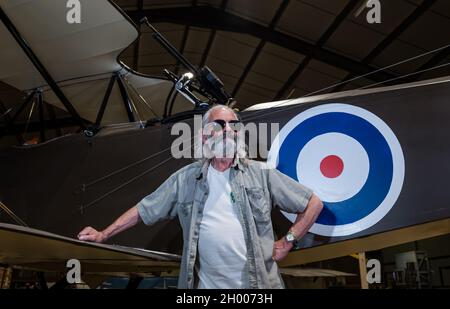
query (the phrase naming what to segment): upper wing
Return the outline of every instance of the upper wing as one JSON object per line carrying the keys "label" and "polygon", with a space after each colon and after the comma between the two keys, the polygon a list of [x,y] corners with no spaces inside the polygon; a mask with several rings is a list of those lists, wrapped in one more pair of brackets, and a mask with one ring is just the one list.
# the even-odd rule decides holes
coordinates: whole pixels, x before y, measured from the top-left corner
{"label": "upper wing", "polygon": [[[120,53],[137,38],[138,33],[134,25],[112,4],[108,0],[86,1],[81,1],[82,19],[80,24],[71,24],[67,22],[66,17],[69,10],[66,6],[66,1],[44,0],[0,0],[0,6],[23,38],[36,55],[53,78],[57,82],[116,71],[122,68],[117,59]],[[5,82],[21,90],[32,89],[46,85],[45,81],[17,43],[4,24],[0,22],[0,38],[2,45],[0,52],[0,80]]]}

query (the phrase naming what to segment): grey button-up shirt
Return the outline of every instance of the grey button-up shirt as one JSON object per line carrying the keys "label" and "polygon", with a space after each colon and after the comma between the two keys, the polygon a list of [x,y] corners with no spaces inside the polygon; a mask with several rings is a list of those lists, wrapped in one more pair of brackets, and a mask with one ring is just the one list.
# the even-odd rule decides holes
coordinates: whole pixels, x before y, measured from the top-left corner
{"label": "grey button-up shirt", "polygon": [[[238,207],[239,219],[243,228],[247,252],[246,278],[248,278],[248,288],[284,288],[282,280],[276,263],[272,259],[274,236],[271,219],[271,210],[274,205],[289,213],[299,213],[304,211],[312,194],[312,191],[275,169],[267,169],[263,163],[250,160],[236,162],[230,170],[230,182],[232,193],[232,201]],[[144,223],[149,225],[161,220],[173,218],[178,216],[183,232],[183,251],[178,286],[180,288],[196,288],[196,266],[198,266],[197,249],[200,227],[204,207],[209,190],[206,178],[209,161],[204,164],[199,162],[193,163],[179,170],[173,174],[155,191],[139,202],[138,207],[139,214]]]}

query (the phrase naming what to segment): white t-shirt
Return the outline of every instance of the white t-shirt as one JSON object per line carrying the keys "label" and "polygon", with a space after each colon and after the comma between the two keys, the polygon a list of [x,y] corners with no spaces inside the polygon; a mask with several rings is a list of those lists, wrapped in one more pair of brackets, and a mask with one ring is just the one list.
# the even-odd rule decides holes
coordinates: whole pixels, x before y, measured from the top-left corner
{"label": "white t-shirt", "polygon": [[209,187],[209,195],[205,203],[203,216],[200,228],[198,245],[199,259],[200,264],[199,273],[199,288],[227,289],[240,288],[247,288],[248,283],[244,276],[244,271],[247,260],[246,255],[247,251],[244,236],[243,228],[239,221],[238,210],[231,200],[231,189],[229,181],[229,169],[223,172],[219,172],[210,165],[208,169],[207,179]]}

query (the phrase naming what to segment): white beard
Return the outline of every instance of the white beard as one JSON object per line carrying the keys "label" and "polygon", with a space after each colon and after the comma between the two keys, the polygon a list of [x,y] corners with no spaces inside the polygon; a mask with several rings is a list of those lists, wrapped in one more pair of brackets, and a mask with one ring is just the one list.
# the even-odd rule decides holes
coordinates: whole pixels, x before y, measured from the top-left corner
{"label": "white beard", "polygon": [[231,159],[235,157],[237,149],[237,145],[234,139],[228,136],[219,135],[208,138],[205,142],[203,146],[203,153],[205,157],[209,159],[216,158],[227,158]]}

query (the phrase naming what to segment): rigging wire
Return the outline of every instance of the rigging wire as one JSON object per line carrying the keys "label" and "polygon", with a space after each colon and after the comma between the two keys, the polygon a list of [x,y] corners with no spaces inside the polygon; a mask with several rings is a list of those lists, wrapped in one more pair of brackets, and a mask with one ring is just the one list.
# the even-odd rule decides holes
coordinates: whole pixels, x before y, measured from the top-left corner
{"label": "rigging wire", "polygon": [[[446,45],[438,48],[418,55],[398,62],[381,68],[371,72],[355,77],[351,79],[340,82],[313,92],[308,93],[302,96],[303,97],[310,96],[324,91],[350,82],[379,72],[400,65],[420,58],[440,51],[442,50],[450,47],[450,44]],[[387,82],[389,81],[385,81],[383,82]]]}
{"label": "rigging wire", "polygon": [[[81,208],[83,210],[95,204],[129,184],[151,172],[157,168],[175,158],[171,155],[166,159],[159,163],[151,167],[143,172],[114,188],[97,198],[85,205],[82,205]],[[141,163],[147,160],[151,157],[154,157],[172,148],[173,147],[177,147],[184,144],[188,140],[192,141],[195,137],[191,137],[181,141],[173,146],[167,148],[155,154],[150,155],[150,156],[140,160],[137,162],[120,169],[100,178],[86,185],[82,185],[83,191],[88,187],[123,171],[131,167]],[[191,144],[191,148],[194,146]]]}
{"label": "rigging wire", "polygon": [[135,88],[129,81],[126,76],[123,76],[123,78],[128,86],[129,86],[129,88],[147,107],[154,115],[154,116],[158,118],[159,117],[158,115],[151,106],[145,99],[142,95],[138,93],[138,92]]}
{"label": "rigging wire", "polygon": [[[391,79],[378,83],[371,84],[366,86],[355,89],[356,90],[360,90],[369,88],[380,84],[394,80],[400,79],[405,77],[414,75],[429,71],[450,65],[450,61],[449,63],[442,64],[434,67],[414,72],[407,74]],[[295,104],[287,106],[281,110],[269,111],[270,115],[272,115],[281,112],[285,112],[298,107],[298,104]],[[255,113],[254,115],[250,115],[248,119],[243,119],[248,122],[249,121],[265,116],[264,113]],[[276,105],[270,107],[269,109],[271,109],[280,106],[280,104],[276,104]],[[285,104],[295,99],[292,100],[287,101],[283,101],[280,103]]]}
{"label": "rigging wire", "polygon": [[97,179],[81,186],[85,189],[94,185],[111,177],[127,170],[133,167],[153,158],[167,151],[170,148],[166,148],[156,153],[150,155],[140,160],[121,168],[113,171],[112,172]]}
{"label": "rigging wire", "polygon": [[24,132],[23,132],[22,136],[24,137],[28,130],[30,120],[33,113],[34,107],[36,102],[37,101],[33,100],[33,104],[32,105],[28,116],[27,119]]}
{"label": "rigging wire", "polygon": [[[290,102],[316,94],[335,87],[340,85],[345,84],[370,75],[393,67],[399,65],[415,60],[420,58],[440,51],[450,47],[450,43],[446,45],[435,49],[401,61],[395,63],[381,68],[373,71],[353,78],[348,80],[337,83],[331,85],[315,91],[306,94],[298,98],[294,98],[289,100],[280,101],[279,103],[272,106],[268,110],[264,109],[259,111],[252,115],[247,118],[243,117],[242,121],[249,121],[257,118],[258,117],[262,116],[266,113],[269,114],[277,112],[275,111],[270,111],[270,109],[284,105]],[[403,75],[396,78],[399,79],[404,77],[407,75]],[[411,72],[408,76],[413,75]],[[436,69],[434,67],[430,69]]]}
{"label": "rigging wire", "polygon": [[131,183],[158,168],[169,161],[173,159],[172,155],[170,157],[155,165],[139,174],[125,182],[120,185],[109,191],[97,198],[85,205],[81,205],[81,208],[83,212],[86,208],[90,207],[95,204],[114,193]]}
{"label": "rigging wire", "polygon": [[[135,104],[133,99],[130,96],[130,101],[132,108],[137,116],[139,121],[140,127],[140,128],[144,128],[144,127],[143,123],[142,118]],[[128,92],[130,90],[129,85],[124,84],[126,85],[125,86],[127,89]]]}
{"label": "rigging wire", "polygon": [[0,201],[0,209],[1,209],[8,215],[17,223],[20,225],[27,227],[29,227],[25,222],[4,204]]}
{"label": "rigging wire", "polygon": [[450,65],[450,62],[447,63],[439,65],[429,68],[421,70],[414,72],[401,76],[390,79],[385,81],[372,84],[361,87],[356,90],[360,90],[370,88],[381,84],[399,79],[410,76],[422,73],[436,69]]}

